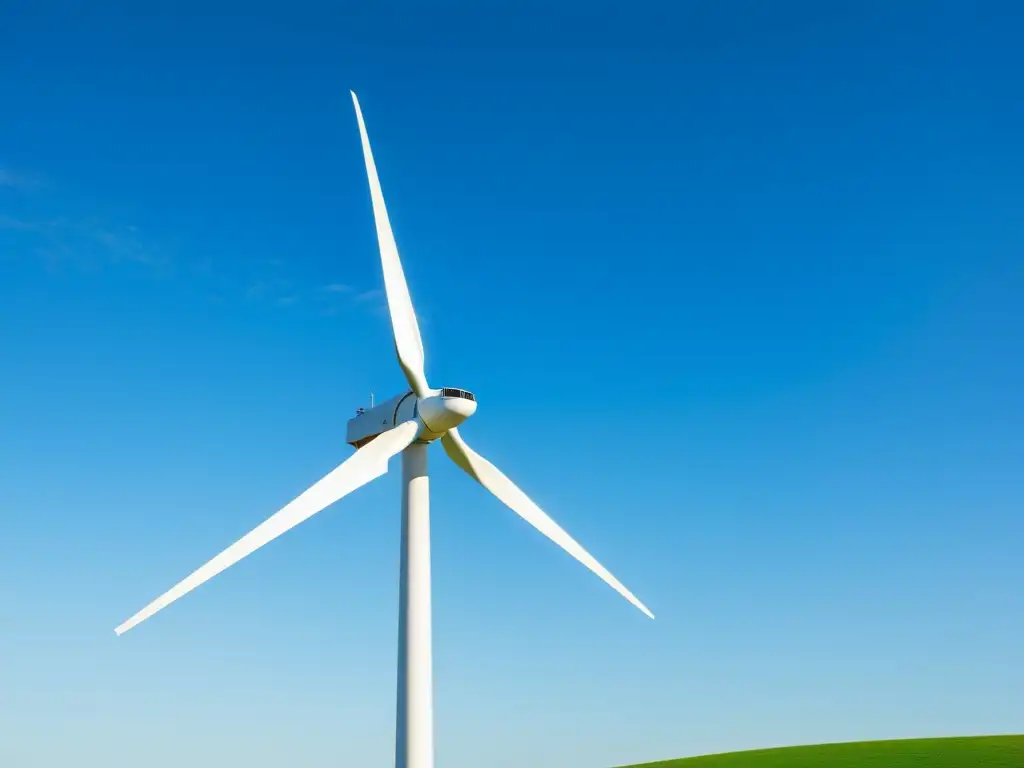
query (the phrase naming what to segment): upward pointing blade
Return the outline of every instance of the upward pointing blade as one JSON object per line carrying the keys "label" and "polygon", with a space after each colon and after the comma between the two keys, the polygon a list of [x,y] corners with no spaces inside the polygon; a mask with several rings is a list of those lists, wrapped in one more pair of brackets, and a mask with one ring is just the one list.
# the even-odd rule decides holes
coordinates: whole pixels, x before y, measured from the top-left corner
{"label": "upward pointing blade", "polygon": [[424,371],[425,357],[420,332],[392,231],[360,106],[355,93],[351,92],[359,128],[369,184],[383,270],[386,292],[398,359],[410,386],[418,397],[425,397],[429,390]]}
{"label": "upward pointing blade", "polygon": [[387,472],[389,459],[403,450],[415,440],[420,430],[419,422],[409,421],[383,434],[359,450],[331,472],[283,508],[120,626],[115,631],[119,636],[275,538],[343,497]]}
{"label": "upward pointing blade", "polygon": [[646,615],[653,619],[652,612],[552,519],[523,493],[520,489],[491,463],[473,451],[453,428],[443,435],[441,439],[445,451],[456,464],[515,512],[584,565]]}

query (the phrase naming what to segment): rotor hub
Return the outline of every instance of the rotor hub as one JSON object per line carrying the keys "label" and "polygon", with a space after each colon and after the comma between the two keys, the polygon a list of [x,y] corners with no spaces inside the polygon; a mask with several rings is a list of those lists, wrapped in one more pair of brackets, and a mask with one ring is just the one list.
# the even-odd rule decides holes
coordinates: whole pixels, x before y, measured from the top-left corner
{"label": "rotor hub", "polygon": [[465,390],[450,388],[444,388],[434,391],[428,396],[418,400],[418,413],[424,424],[430,432],[440,435],[457,426],[475,413],[477,406],[476,398],[472,393]]}

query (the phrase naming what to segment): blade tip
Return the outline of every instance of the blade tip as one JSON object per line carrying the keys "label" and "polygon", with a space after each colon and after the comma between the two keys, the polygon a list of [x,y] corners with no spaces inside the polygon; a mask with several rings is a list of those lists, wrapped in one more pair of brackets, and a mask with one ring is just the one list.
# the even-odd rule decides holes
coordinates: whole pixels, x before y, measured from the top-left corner
{"label": "blade tip", "polygon": [[127,621],[116,627],[114,631],[117,636],[121,636],[128,631],[138,624],[138,621],[135,621],[134,618]]}

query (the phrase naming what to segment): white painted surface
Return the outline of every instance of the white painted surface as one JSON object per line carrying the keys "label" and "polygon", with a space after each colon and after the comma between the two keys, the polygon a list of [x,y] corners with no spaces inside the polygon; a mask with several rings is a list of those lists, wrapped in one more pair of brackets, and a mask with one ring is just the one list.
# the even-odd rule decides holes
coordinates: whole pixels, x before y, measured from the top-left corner
{"label": "white painted surface", "polygon": [[461,437],[456,429],[452,429],[441,438],[443,447],[453,461],[507,506],[598,576],[607,584],[650,618],[655,618],[650,610],[641,602],[603,566],[497,468],[470,448]]}
{"label": "white painted surface", "polygon": [[399,363],[412,389],[420,397],[426,396],[429,389],[424,372],[425,358],[420,332],[387,212],[364,121],[356,94],[351,92],[359,128],[369,185],[388,302]]}
{"label": "white painted surface", "polygon": [[431,596],[429,484],[427,472],[427,443],[413,443],[402,454],[403,472],[402,534],[400,580],[398,685],[396,729],[396,768],[434,768],[433,725]]}
{"label": "white painted surface", "polygon": [[454,428],[475,413],[477,406],[476,401],[455,397],[449,397],[436,394],[426,398],[421,398],[418,402],[419,416],[426,428],[425,433],[421,438],[427,440],[436,439],[450,429]]}
{"label": "white painted surface", "polygon": [[371,437],[392,429],[400,424],[414,419],[413,408],[416,398],[411,392],[404,392],[377,404],[351,419],[347,422],[346,441],[350,444],[354,444],[366,438]]}
{"label": "white painted surface", "polygon": [[419,418],[425,425],[419,439],[425,442],[430,442],[439,438],[448,430],[457,426],[474,414],[477,408],[477,402],[466,399],[440,395],[441,390],[430,390],[427,397],[419,398],[412,392],[403,393],[373,407],[351,419],[347,425],[346,442],[358,447],[360,442],[388,431],[405,422]]}
{"label": "white painted surface", "polygon": [[420,432],[422,426],[417,422],[408,422],[359,450],[331,472],[261,524],[198,569],[114,630],[119,636],[256,550],[343,497],[387,472],[389,459],[410,445]]}

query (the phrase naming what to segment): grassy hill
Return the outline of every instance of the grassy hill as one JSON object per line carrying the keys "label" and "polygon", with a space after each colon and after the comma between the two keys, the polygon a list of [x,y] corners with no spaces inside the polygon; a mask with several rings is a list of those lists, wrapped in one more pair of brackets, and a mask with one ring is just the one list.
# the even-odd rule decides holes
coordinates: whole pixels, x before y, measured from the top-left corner
{"label": "grassy hill", "polygon": [[631,768],[1024,768],[1024,736],[993,736],[861,742],[792,747],[722,754],[650,763]]}

